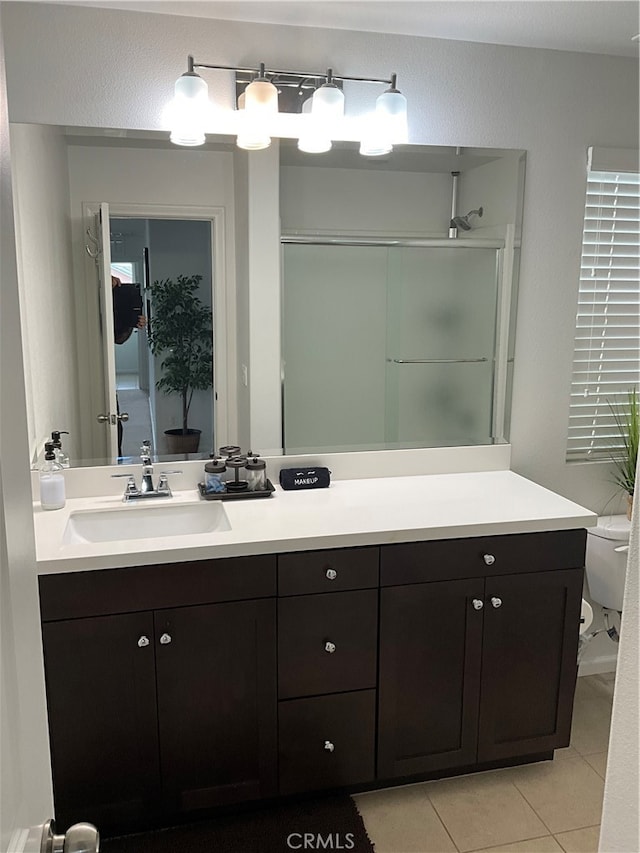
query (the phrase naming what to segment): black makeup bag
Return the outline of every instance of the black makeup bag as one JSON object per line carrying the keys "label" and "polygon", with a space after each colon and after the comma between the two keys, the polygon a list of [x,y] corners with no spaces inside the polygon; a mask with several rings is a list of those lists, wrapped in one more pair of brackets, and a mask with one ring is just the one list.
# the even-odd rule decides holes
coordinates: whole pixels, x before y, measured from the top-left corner
{"label": "black makeup bag", "polygon": [[305,468],[289,468],[280,470],[279,481],[283,490],[294,490],[324,488],[330,486],[330,477],[331,473],[329,469],[325,467],[309,467]]}

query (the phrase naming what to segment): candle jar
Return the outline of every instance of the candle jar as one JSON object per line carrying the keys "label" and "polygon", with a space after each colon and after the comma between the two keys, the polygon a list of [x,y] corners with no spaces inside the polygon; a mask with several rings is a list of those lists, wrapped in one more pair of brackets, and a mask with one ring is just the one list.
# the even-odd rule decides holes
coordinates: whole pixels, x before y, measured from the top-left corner
{"label": "candle jar", "polygon": [[221,493],[226,491],[226,466],[223,460],[214,457],[210,462],[206,463],[204,467],[205,473],[205,492],[208,494]]}
{"label": "candle jar", "polygon": [[247,483],[249,491],[264,491],[267,489],[266,474],[266,463],[258,457],[254,457],[247,460],[246,466],[247,474]]}

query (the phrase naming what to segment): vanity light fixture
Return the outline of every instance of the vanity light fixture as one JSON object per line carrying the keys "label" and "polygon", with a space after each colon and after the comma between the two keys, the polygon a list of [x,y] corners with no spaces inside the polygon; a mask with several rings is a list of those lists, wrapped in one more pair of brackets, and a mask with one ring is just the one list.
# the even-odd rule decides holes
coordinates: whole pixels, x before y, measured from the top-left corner
{"label": "vanity light fixture", "polygon": [[171,141],[178,145],[196,146],[205,143],[206,133],[213,130],[214,120],[206,82],[194,69],[226,70],[235,72],[237,112],[237,145],[247,150],[258,150],[269,147],[278,116],[289,113],[298,114],[299,118],[289,125],[289,134],[298,136],[298,146],[301,151],[318,154],[330,150],[333,139],[345,138],[341,127],[344,120],[345,97],[342,88],[344,82],[386,84],[390,87],[377,98],[375,110],[361,119],[361,153],[370,157],[390,153],[393,144],[407,142],[407,100],[396,87],[397,77],[395,73],[388,79],[334,75],[332,68],[325,73],[288,71],[268,69],[261,63],[258,70],[197,62],[189,55],[188,70],[176,82],[174,99],[168,109],[167,122],[171,129]]}

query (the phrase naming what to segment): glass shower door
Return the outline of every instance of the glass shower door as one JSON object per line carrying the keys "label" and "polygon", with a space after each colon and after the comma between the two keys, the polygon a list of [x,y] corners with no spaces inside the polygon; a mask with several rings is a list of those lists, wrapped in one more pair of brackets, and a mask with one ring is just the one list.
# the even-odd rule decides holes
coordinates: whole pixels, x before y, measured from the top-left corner
{"label": "glass shower door", "polygon": [[453,245],[445,247],[400,247],[388,248],[386,392],[385,411],[385,439],[388,447],[407,447],[488,444],[492,442],[492,414],[498,270],[498,251],[492,248],[464,248]]}

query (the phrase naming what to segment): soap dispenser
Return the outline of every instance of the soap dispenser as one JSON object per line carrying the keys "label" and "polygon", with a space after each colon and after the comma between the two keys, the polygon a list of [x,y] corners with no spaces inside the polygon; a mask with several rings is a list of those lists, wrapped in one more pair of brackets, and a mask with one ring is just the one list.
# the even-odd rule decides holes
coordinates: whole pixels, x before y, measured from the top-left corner
{"label": "soap dispenser", "polygon": [[69,435],[68,431],[53,430],[51,434],[51,443],[53,444],[56,460],[63,468],[70,468],[70,459],[68,454],[62,449],[61,434]]}
{"label": "soap dispenser", "polygon": [[54,443],[50,441],[45,443],[45,453],[44,462],[40,470],[39,478],[41,506],[43,510],[52,510],[59,509],[65,506],[65,484],[62,465],[56,459]]}

